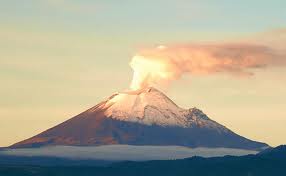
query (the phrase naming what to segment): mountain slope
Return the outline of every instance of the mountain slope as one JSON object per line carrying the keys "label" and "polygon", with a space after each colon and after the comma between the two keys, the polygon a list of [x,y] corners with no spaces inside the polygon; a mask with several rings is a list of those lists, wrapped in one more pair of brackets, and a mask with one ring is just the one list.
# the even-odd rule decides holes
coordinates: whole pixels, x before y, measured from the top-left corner
{"label": "mountain slope", "polygon": [[193,147],[217,147],[234,148],[256,150],[261,150],[269,145],[263,143],[252,141],[236,134],[225,127],[210,119],[201,111],[195,108],[187,109],[180,108],[165,95],[154,88],[148,88],[137,91],[118,93],[113,95],[106,100],[78,115],[29,139],[22,141],[11,146],[12,148],[23,147],[36,147],[50,145],[67,145],[88,146],[118,144],[141,145],[175,145]]}

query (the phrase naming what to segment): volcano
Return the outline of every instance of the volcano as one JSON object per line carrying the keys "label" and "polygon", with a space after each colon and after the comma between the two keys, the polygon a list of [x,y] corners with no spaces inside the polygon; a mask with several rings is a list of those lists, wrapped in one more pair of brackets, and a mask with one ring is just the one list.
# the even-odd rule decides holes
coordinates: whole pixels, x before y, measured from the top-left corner
{"label": "volcano", "polygon": [[196,108],[184,109],[178,106],[164,94],[158,90],[152,87],[148,87],[140,90],[127,92],[116,93],[95,106],[76,116],[35,136],[10,146],[12,148],[24,148],[61,145],[78,146],[93,146],[121,144],[128,145],[176,146],[216,148],[218,147],[254,150],[260,151],[265,148],[270,147],[267,144],[250,140],[235,133],[224,126],[212,120],[200,110]]}

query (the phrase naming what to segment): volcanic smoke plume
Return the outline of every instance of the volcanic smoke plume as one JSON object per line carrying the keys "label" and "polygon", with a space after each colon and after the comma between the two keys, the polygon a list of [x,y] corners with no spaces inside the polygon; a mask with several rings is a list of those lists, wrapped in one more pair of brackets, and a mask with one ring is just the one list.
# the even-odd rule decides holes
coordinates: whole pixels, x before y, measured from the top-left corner
{"label": "volcanic smoke plume", "polygon": [[240,76],[246,76],[253,75],[253,69],[258,69],[272,66],[285,65],[285,53],[279,52],[276,50],[266,46],[251,44],[192,44],[188,45],[160,46],[156,48],[143,50],[133,57],[130,65],[134,71],[133,79],[130,87],[134,90],[162,83],[168,83],[173,80],[179,79],[184,74],[212,74],[222,72],[228,74]]}

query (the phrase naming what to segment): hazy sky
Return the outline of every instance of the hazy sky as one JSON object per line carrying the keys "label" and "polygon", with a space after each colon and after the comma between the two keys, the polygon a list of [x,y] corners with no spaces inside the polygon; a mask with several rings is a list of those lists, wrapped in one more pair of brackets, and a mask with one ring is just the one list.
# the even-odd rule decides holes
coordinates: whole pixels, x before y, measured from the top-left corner
{"label": "hazy sky", "polygon": [[[140,48],[164,44],[196,42],[225,42],[232,41],[254,42],[277,47],[282,50],[286,48],[286,0],[242,0],[238,1],[216,0],[146,0],[142,1],[130,0],[121,1],[109,0],[105,1],[87,0],[0,0],[0,146],[6,146],[34,135],[63,121],[79,113],[96,104],[113,93],[128,88],[132,77],[132,70],[128,64],[133,56]],[[214,120],[226,126],[239,134],[254,140],[262,141],[274,146],[286,143],[286,66],[257,70],[254,76],[247,78],[237,78],[222,74],[205,76],[186,76],[182,79],[174,82],[169,89],[163,91],[179,105],[186,108],[195,106],[201,109]]]}

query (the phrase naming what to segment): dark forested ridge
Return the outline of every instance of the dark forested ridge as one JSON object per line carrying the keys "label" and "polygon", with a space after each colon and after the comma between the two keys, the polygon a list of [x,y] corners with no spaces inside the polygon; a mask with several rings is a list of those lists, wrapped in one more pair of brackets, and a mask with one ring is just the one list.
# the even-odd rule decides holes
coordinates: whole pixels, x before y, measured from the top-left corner
{"label": "dark forested ridge", "polygon": [[151,175],[178,176],[183,175],[206,176],[218,175],[221,176],[258,176],[281,175],[286,175],[286,146],[280,146],[276,148],[267,150],[255,155],[250,155],[238,157],[230,156],[210,158],[192,157],[192,158],[177,160],[154,161],[138,162],[128,162],[116,163],[106,166],[87,166],[83,165],[75,166],[44,166],[4,165],[0,165],[0,175],[7,176],[31,176],[36,175],[47,176],[56,175],[83,176],[87,175],[114,176],[112,175],[121,176],[142,176]]}

